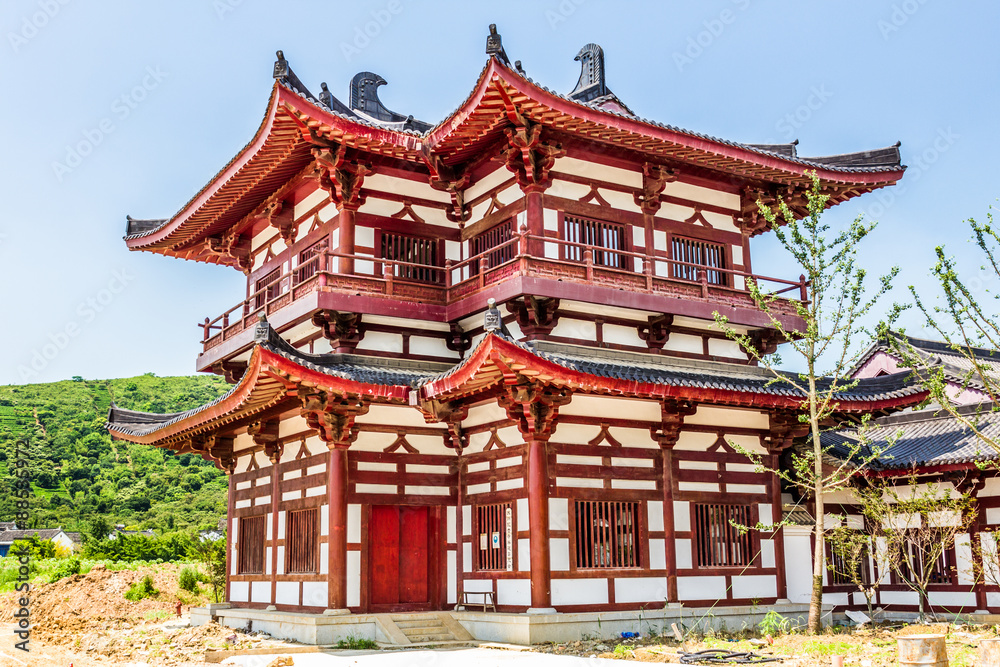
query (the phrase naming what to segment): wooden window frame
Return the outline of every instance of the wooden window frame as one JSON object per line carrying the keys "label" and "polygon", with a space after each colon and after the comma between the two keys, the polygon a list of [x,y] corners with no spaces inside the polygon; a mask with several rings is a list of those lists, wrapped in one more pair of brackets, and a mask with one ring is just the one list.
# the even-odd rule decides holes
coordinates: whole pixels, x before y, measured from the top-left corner
{"label": "wooden window frame", "polygon": [[[319,574],[319,544],[321,520],[319,508],[314,507],[287,511],[285,519],[285,574]],[[305,561],[304,565],[297,563],[299,557]],[[296,543],[301,539],[305,542],[302,546]],[[298,534],[299,529],[307,532]],[[311,527],[312,533],[308,533]]]}
{"label": "wooden window frame", "polygon": [[[837,559],[830,542],[826,540],[825,550],[827,582],[826,586],[833,587],[854,587],[855,583],[849,580],[843,581],[834,581],[835,576],[837,577],[844,576],[835,569],[831,570],[829,566]],[[871,544],[870,542],[862,558],[860,566],[862,569],[862,582],[867,586],[872,583],[873,577],[877,580],[878,572],[873,572],[875,563],[873,562],[871,550]]]}
{"label": "wooden window frame", "polygon": [[[480,260],[486,260],[485,270],[490,270],[514,260],[517,256],[517,249],[516,244],[509,244],[500,249],[495,249],[500,245],[504,244],[516,237],[515,218],[511,217],[501,221],[478,233],[468,239],[469,258],[481,253],[486,253]],[[495,235],[504,236],[502,229],[506,227],[508,235],[487,248],[475,249],[477,242],[488,237],[488,235]],[[478,261],[469,266],[469,275],[478,275],[479,268]]]}
{"label": "wooden window frame", "polygon": [[[957,583],[957,555],[955,546],[954,544],[942,552],[941,557],[944,561],[943,564],[939,562],[934,565],[935,569],[942,565],[942,573],[948,578],[943,581],[934,581],[933,578],[928,583],[929,586],[949,586]],[[891,574],[891,582],[896,585],[907,586],[906,582],[901,579],[894,569],[890,568]],[[916,548],[913,543],[907,540],[906,544],[906,548]],[[921,567],[926,567],[921,556],[920,561]]]}
{"label": "wooden window frame", "polygon": [[[517,515],[516,500],[509,501],[476,503],[472,505],[473,530],[472,534],[473,570],[477,572],[492,573],[517,571]],[[495,567],[484,567],[482,560],[482,551],[479,546],[480,534],[485,532],[489,540],[490,530],[483,531],[480,522],[480,510],[493,507],[500,507],[502,513],[508,506],[511,510],[512,524],[512,537],[511,541],[512,563],[511,571],[506,568],[506,551],[507,545],[506,528],[503,524],[500,531],[501,541],[500,552],[502,565]]]}
{"label": "wooden window frame", "polygon": [[[572,241],[569,237],[569,224],[567,218],[600,225],[606,225],[620,228],[622,232],[622,248],[611,248],[589,244],[582,244],[592,249],[593,260],[594,266],[635,273],[634,268],[634,258],[627,254],[619,254],[632,252],[632,225],[626,222],[619,222],[559,211],[558,228],[559,238],[564,241]],[[578,262],[583,262],[586,248],[578,246],[568,246],[560,243],[559,259],[563,261]],[[604,262],[604,253],[621,256],[621,267],[610,264]]]}
{"label": "wooden window frame", "polygon": [[[636,572],[649,569],[648,538],[646,527],[646,502],[642,500],[632,500],[569,498],[568,503],[570,530],[570,570],[606,572],[611,571]],[[602,565],[585,562],[581,564],[581,557],[588,541],[585,526],[580,526],[580,506],[586,504],[593,506],[600,504],[630,506],[634,509],[632,531],[634,542],[632,552],[634,563],[623,565],[620,561]],[[613,535],[609,531],[608,538]]]}
{"label": "wooden window frame", "polygon": [[[263,575],[265,570],[265,560],[268,524],[266,513],[239,518],[237,545],[237,575]],[[248,532],[252,535],[259,535],[259,541],[252,544],[247,544],[247,538]],[[253,552],[259,552],[259,569],[250,569],[258,560]],[[261,524],[255,530],[247,531],[252,522]]]}
{"label": "wooden window frame", "polygon": [[384,275],[384,265],[381,260],[407,261],[394,258],[383,257],[383,239],[387,236],[400,237],[417,241],[426,241],[434,244],[437,263],[427,265],[441,268],[431,271],[432,275],[431,279],[422,279],[409,276],[394,274],[394,280],[400,280],[427,285],[444,284],[445,268],[445,248],[444,239],[417,234],[398,232],[377,228],[376,231],[373,251],[374,261],[378,269],[376,276]]}
{"label": "wooden window frame", "polygon": [[[694,267],[677,267],[673,262],[678,261],[686,261],[674,258],[674,250],[675,242],[686,242],[720,247],[723,267],[711,267],[707,265],[698,265],[699,273],[703,269],[711,273],[715,269],[721,268],[727,271],[733,270],[732,244],[725,242],[682,233],[668,232],[667,237],[667,251],[668,275],[670,279],[686,282],[699,282],[697,280],[677,275],[677,268],[683,268],[691,271]],[[716,271],[722,282],[707,281],[710,286],[732,288],[734,284],[734,273]]]}
{"label": "wooden window frame", "polygon": [[293,281],[296,286],[310,279],[318,273],[319,268],[317,263],[313,263],[302,269],[302,265],[310,261],[324,249],[328,249],[329,237],[323,237],[308,245],[295,253],[296,262],[296,266],[293,273]]}
{"label": "wooden window frame", "polygon": [[[690,515],[692,554],[692,567],[702,570],[721,570],[726,571],[755,569],[762,567],[760,536],[758,531],[752,529],[748,530],[745,536],[745,547],[750,557],[744,562],[720,564],[714,562],[708,563],[702,561],[703,556],[712,550],[710,542],[707,550],[702,548],[702,541],[703,537],[702,526],[698,516],[698,508],[706,506],[737,508],[747,508],[746,526],[755,526],[759,520],[759,512],[758,503],[750,501],[744,502],[725,501],[721,500],[690,502]],[[727,516],[725,525],[733,532],[729,537],[735,535],[739,532],[729,523],[730,516]],[[727,542],[727,549],[728,559],[732,560],[732,544]]]}

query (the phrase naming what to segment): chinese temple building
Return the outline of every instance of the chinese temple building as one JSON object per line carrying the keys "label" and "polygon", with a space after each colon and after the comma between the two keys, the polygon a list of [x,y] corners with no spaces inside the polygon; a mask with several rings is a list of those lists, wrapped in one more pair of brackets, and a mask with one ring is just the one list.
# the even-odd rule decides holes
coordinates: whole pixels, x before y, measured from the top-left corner
{"label": "chinese temple building", "polygon": [[[904,174],[896,147],[828,157],[800,157],[795,144],[748,146],[639,118],[607,85],[601,47],[580,49],[580,82],[566,95],[541,87],[509,60],[492,26],[485,67],[466,100],[436,125],[388,109],[378,95],[386,80],[368,71],[353,76],[344,103],[326,87],[313,96],[279,51],[263,122],[251,142],[173,217],[159,220],[127,219],[127,248],[232,267],[248,276],[244,297],[204,325],[197,370],[224,374],[234,387],[218,400],[185,413],[158,415],[112,408],[108,428],[115,438],[208,457],[229,475],[227,608],[212,610],[222,621],[324,644],[350,632],[399,643],[464,635],[524,642],[634,629],[636,619],[676,618],[678,607],[712,607],[715,618],[749,613],[750,602],[802,614],[810,587],[786,572],[786,563],[810,558],[808,532],[786,538],[786,530],[737,532],[732,523],[773,525],[782,515],[782,488],[728,444],[734,441],[775,463],[799,433],[800,395],[759,368],[713,324],[716,311],[771,352],[779,340],[745,288],[749,276],[782,295],[773,307],[789,330],[801,325],[794,303],[809,296],[804,279],[758,276],[751,264],[750,239],[770,231],[757,202],[774,207],[781,198],[801,214],[814,171],[833,205],[897,182]],[[865,379],[838,399],[841,419],[888,414],[921,401],[923,391],[903,371]]]}

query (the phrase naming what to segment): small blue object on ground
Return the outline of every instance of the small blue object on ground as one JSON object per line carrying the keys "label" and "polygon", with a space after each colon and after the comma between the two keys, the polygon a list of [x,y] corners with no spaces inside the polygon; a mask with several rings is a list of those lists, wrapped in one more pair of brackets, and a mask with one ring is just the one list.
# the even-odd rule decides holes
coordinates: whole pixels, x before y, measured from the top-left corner
{"label": "small blue object on ground", "polygon": [[621,632],[621,637],[624,639],[628,639],[637,638],[640,636],[639,633],[633,632]]}

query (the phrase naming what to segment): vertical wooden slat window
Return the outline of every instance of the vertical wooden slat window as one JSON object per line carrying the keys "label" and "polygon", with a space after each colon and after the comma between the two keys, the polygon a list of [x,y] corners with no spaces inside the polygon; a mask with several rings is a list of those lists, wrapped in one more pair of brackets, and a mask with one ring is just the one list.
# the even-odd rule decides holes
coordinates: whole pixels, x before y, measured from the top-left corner
{"label": "vertical wooden slat window", "polygon": [[726,250],[723,244],[716,243],[679,237],[673,237],[671,241],[672,277],[683,280],[700,281],[703,270],[706,274],[708,283],[713,285],[728,286],[730,282],[728,274],[716,269],[726,269]]}
{"label": "vertical wooden slat window", "polygon": [[255,286],[254,307],[257,309],[263,308],[265,304],[279,296],[281,292],[280,269],[275,269],[256,281]]}
{"label": "vertical wooden slat window", "polygon": [[[473,237],[470,241],[470,257],[474,257],[483,253],[482,259],[487,269],[495,267],[512,260],[515,254],[515,248],[513,243],[509,243],[503,247],[499,247],[513,238],[513,220],[507,220]],[[474,262],[470,268],[470,275],[478,275],[478,262]]]}
{"label": "vertical wooden slat window", "polygon": [[238,529],[238,574],[262,574],[264,570],[265,522],[265,515],[246,517],[240,519]]}
{"label": "vertical wooden slat window", "polygon": [[318,573],[319,508],[308,509],[288,512],[286,518],[286,537],[285,541],[286,567],[286,573]]}
{"label": "vertical wooden slat window", "polygon": [[[443,272],[429,267],[442,265],[440,258],[440,244],[438,240],[382,232],[380,244],[380,258],[408,263],[394,266],[393,275],[398,278],[420,282],[433,283],[443,282]],[[408,264],[415,264],[423,266],[412,266]]]}
{"label": "vertical wooden slat window", "polygon": [[298,267],[295,272],[295,283],[298,284],[307,280],[316,274],[319,269],[317,256],[328,241],[324,238],[301,251],[298,256]]}
{"label": "vertical wooden slat window", "polygon": [[[566,241],[592,247],[593,264],[614,268],[624,269],[628,267],[628,258],[619,252],[626,250],[626,230],[623,224],[594,220],[566,215],[564,219],[564,233]],[[578,246],[564,246],[564,259],[572,261],[583,261],[585,248]]]}
{"label": "vertical wooden slat window", "polygon": [[512,509],[512,503],[497,503],[499,504],[481,505],[475,506],[474,514],[475,520],[475,534],[478,541],[475,546],[477,570],[507,570],[507,541],[506,520],[507,512]]}
{"label": "vertical wooden slat window", "polygon": [[751,534],[748,530],[740,531],[733,523],[743,526],[752,526],[750,505],[699,503],[694,505],[695,527],[695,547],[698,565],[702,567],[736,567],[749,565],[753,559]]}
{"label": "vertical wooden slat window", "polygon": [[576,540],[576,568],[633,568],[641,566],[639,551],[639,507],[637,502],[599,501],[575,501]]}
{"label": "vertical wooden slat window", "polygon": [[[856,579],[866,585],[870,583],[869,550],[866,546],[857,562],[851,563],[849,558],[831,547],[828,556],[828,580],[831,585],[854,585]],[[856,568],[856,572],[851,572],[851,567]]]}

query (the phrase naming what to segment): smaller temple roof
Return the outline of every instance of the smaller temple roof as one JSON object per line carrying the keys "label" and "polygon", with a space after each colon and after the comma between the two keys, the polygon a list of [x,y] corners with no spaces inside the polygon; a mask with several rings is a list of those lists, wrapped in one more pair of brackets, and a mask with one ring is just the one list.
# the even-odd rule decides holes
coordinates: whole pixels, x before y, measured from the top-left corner
{"label": "smaller temple roof", "polygon": [[[890,439],[899,434],[899,439],[869,466],[875,470],[892,470],[972,463],[997,459],[1000,454],[981,441],[972,429],[964,425],[947,412],[937,407],[923,410],[903,413],[877,419],[865,450],[870,453],[873,448],[887,448]],[[958,407],[960,412],[978,420],[977,428],[990,438],[1000,438],[1000,413],[992,412],[992,403]],[[838,431],[826,433],[822,437],[824,446],[830,447],[829,454],[840,459],[847,458],[859,441],[856,431]]]}
{"label": "smaller temple roof", "polygon": [[[875,354],[882,352],[899,360],[899,356],[894,346],[898,344],[908,345],[919,358],[930,368],[941,367],[948,380],[976,389],[985,389],[982,378],[976,373],[972,363],[966,354],[962,354],[946,342],[916,338],[893,332],[892,335],[900,342],[896,343],[886,340],[878,340],[863,354],[855,365],[854,372],[858,372]],[[996,374],[996,378],[1000,381],[1000,351],[987,348],[972,347],[966,349],[983,367]]]}

